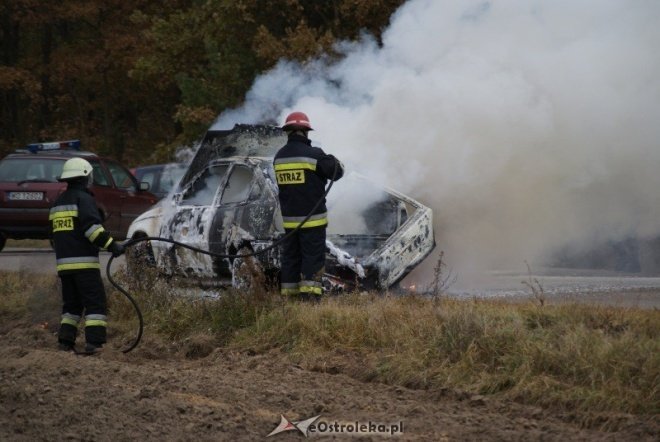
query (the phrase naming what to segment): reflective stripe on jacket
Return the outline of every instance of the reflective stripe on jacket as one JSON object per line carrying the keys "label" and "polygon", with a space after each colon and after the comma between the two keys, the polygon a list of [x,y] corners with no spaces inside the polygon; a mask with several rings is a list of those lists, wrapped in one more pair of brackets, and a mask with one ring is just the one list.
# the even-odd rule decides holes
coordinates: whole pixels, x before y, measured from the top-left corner
{"label": "reflective stripe on jacket", "polygon": [[73,257],[57,259],[56,262],[58,271],[72,270],[95,269],[100,269],[100,262],[98,256],[95,257],[91,256]]}
{"label": "reflective stripe on jacket", "polygon": [[70,182],[66,191],[60,195],[50,210],[49,219],[56,256],[58,273],[62,273],[100,269],[100,265],[98,255],[99,249],[106,249],[113,241],[112,236],[104,229],[99,211],[93,197],[82,183]]}
{"label": "reflective stripe on jacket", "polygon": [[275,156],[273,163],[279,190],[280,205],[285,229],[293,229],[299,226],[320,200],[322,200],[308,221],[304,223],[303,228],[325,226],[328,222],[324,195],[327,180],[339,180],[343,175],[344,171],[342,163],[331,155],[326,154],[321,148],[311,146],[310,140],[303,136],[296,133],[289,135],[287,144],[280,149]]}

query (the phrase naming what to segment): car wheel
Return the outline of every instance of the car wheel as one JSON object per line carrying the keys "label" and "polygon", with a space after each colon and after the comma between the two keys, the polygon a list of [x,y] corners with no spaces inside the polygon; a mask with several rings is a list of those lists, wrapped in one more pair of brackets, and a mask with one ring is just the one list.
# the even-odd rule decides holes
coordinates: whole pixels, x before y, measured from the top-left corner
{"label": "car wheel", "polygon": [[[242,290],[249,290],[253,288],[265,286],[265,276],[263,268],[261,264],[255,256],[248,256],[243,258],[239,257],[235,258],[232,263],[232,287]],[[247,247],[241,247],[235,255],[243,255],[252,253],[251,249]]]}
{"label": "car wheel", "polygon": [[4,233],[0,232],[0,251],[2,251],[6,243],[6,239],[7,239]]}

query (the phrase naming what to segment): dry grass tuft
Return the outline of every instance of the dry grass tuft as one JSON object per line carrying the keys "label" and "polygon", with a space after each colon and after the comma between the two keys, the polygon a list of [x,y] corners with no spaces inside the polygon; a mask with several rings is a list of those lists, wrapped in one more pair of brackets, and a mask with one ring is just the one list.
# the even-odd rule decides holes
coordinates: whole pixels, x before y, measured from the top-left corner
{"label": "dry grass tuft", "polygon": [[[199,289],[183,289],[176,279],[159,279],[154,275],[144,271],[138,285],[133,280],[130,292],[140,307],[148,331],[156,334],[171,342],[183,343],[193,338],[200,342],[204,340],[203,335],[211,336],[215,345],[222,345],[230,339],[235,331],[253,324],[264,312],[273,308],[280,300],[278,295],[259,286],[245,290],[232,289],[217,291],[211,291]],[[115,327],[130,335],[135,330],[135,313],[131,304],[113,288],[110,300],[111,316]],[[128,285],[130,278],[121,274],[115,278],[122,285]]]}
{"label": "dry grass tuft", "polygon": [[[319,306],[289,305],[283,310],[274,310],[260,317],[254,325],[242,331],[231,344],[238,348],[267,349],[277,347],[284,349],[297,361],[309,367],[323,367],[324,361],[333,360],[332,367],[344,367],[343,371],[358,378],[417,388],[456,388],[480,394],[496,394],[533,404],[571,409],[644,413],[657,413],[660,409],[660,312],[579,305],[548,306],[507,304],[502,302],[435,300],[416,297],[396,298],[352,295],[328,300]],[[350,361],[340,361],[342,353],[362,361],[360,366],[351,366]]]}
{"label": "dry grass tuft", "polygon": [[[0,321],[3,325],[13,321],[28,321],[46,326],[58,326],[61,311],[59,289],[59,279],[54,275],[39,275],[23,272],[0,272]],[[0,325],[0,331],[5,328]]]}

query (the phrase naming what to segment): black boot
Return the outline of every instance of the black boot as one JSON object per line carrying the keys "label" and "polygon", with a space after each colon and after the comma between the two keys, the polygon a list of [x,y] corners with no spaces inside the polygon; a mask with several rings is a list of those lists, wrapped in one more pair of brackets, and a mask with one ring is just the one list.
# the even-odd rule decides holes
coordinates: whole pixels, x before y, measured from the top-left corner
{"label": "black boot", "polygon": [[59,341],[58,344],[58,350],[68,352],[75,352],[74,344],[70,342],[66,341]]}
{"label": "black boot", "polygon": [[82,354],[87,355],[96,355],[101,353],[103,349],[101,344],[86,343],[84,351]]}

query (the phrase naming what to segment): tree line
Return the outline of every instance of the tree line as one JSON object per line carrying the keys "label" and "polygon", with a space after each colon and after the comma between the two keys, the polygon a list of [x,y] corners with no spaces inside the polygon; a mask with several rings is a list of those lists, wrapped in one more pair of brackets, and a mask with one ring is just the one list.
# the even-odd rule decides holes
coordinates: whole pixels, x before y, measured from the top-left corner
{"label": "tree line", "polygon": [[120,160],[130,165],[170,160],[175,147],[195,140],[223,110],[239,106],[257,76],[271,68],[282,58],[303,62],[322,53],[333,56],[333,44],[340,40],[357,40],[362,32],[367,32],[379,40],[392,14],[405,0],[157,0],[1,0],[0,9],[0,155],[32,142],[80,138],[85,148]]}

